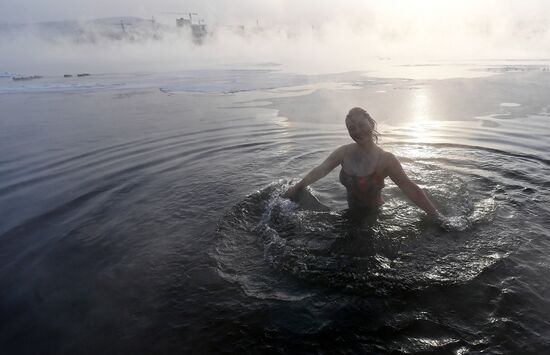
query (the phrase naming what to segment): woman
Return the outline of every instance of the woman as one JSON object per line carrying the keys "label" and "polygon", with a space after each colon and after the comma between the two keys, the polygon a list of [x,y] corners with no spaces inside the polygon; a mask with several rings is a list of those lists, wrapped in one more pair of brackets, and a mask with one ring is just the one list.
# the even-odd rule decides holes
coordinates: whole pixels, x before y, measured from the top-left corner
{"label": "woman", "polygon": [[311,171],[299,182],[286,191],[282,196],[295,200],[302,189],[325,176],[337,166],[341,164],[340,181],[346,188],[349,210],[358,211],[362,214],[376,213],[383,202],[381,195],[381,190],[384,186],[384,179],[388,177],[403,191],[405,195],[432,218],[439,221],[440,215],[423,190],[408,178],[397,158],[391,153],[385,151],[377,145],[378,137],[375,120],[362,108],[356,107],[351,109],[346,117],[346,124],[349,134],[355,143],[344,145],[332,152],[325,161]]}

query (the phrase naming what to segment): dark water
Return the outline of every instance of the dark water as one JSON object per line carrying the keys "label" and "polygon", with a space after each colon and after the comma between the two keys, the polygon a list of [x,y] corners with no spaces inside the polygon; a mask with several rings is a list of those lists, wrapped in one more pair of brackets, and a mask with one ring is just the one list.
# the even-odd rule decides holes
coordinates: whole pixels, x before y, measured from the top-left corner
{"label": "dark water", "polygon": [[[382,146],[399,157],[410,177],[425,189],[441,211],[452,218],[446,230],[429,223],[389,180],[384,191],[385,205],[377,217],[357,223],[346,214],[345,192],[334,172],[313,186],[312,193],[331,208],[331,212],[312,212],[278,196],[291,179],[301,175],[348,138],[341,120],[314,122],[281,117],[263,101],[271,101],[288,112],[296,98],[308,98],[333,89],[335,95],[358,95],[354,90],[324,88],[308,94],[296,91],[254,91],[228,95],[126,88],[118,91],[20,92],[0,96],[2,110],[0,150],[0,353],[333,353],[546,353],[550,348],[550,206],[548,103],[537,99],[514,107],[512,98],[496,97],[492,116],[480,108],[479,118],[445,122],[420,121],[382,124]],[[547,77],[528,77],[511,84],[505,80],[501,92],[529,90],[534,84],[545,88]],[[516,113],[528,106],[533,112]]]}

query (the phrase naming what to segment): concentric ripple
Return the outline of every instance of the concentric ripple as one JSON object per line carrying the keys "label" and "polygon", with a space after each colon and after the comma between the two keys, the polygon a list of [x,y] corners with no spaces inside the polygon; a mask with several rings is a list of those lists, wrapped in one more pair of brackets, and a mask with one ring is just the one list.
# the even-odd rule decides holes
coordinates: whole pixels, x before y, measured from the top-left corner
{"label": "concentric ripple", "polygon": [[[537,116],[502,115],[519,107],[499,106],[493,115],[461,121],[413,121],[393,126],[380,115],[381,146],[398,156],[410,178],[419,184],[448,218],[441,224],[430,223],[388,178],[383,192],[386,203],[379,215],[360,220],[349,214],[337,170],[313,185],[306,197],[316,196],[329,210],[305,202],[296,204],[279,196],[289,185],[349,138],[341,119],[309,113],[318,99],[355,96],[336,85],[214,94],[193,93],[170,83],[160,85],[172,93],[149,89],[14,93],[0,96],[4,114],[0,123],[0,319],[0,353],[80,353],[94,343],[93,352],[142,353],[247,353],[252,352],[309,353],[544,353],[550,346],[549,234],[550,168],[546,110]],[[520,102],[527,111],[529,102],[510,97],[495,104]],[[344,110],[351,101],[328,101]],[[290,99],[305,94],[304,105]]]}
{"label": "concentric ripple", "polygon": [[[526,239],[520,230],[529,227],[524,204],[530,195],[529,187],[523,187],[518,193],[517,180],[510,186],[507,176],[512,173],[507,167],[508,156],[476,148],[439,147],[405,145],[391,147],[396,152],[415,156],[415,163],[403,155],[404,165],[412,177],[422,185],[437,206],[449,218],[440,226],[426,220],[421,212],[407,201],[396,186],[391,184],[384,190],[384,197],[387,202],[378,216],[365,218],[359,221],[348,216],[348,211],[317,212],[280,197],[289,185],[288,181],[275,182],[261,190],[251,194],[232,208],[220,221],[218,227],[219,241],[213,254],[219,265],[220,274],[228,280],[235,281],[250,295],[261,298],[291,299],[308,296],[328,287],[335,292],[382,295],[397,291],[416,291],[434,287],[467,283],[514,252]],[[481,168],[489,165],[501,165],[498,171]],[[296,294],[295,282],[301,282],[304,287]],[[482,161],[463,158],[484,156]]]}

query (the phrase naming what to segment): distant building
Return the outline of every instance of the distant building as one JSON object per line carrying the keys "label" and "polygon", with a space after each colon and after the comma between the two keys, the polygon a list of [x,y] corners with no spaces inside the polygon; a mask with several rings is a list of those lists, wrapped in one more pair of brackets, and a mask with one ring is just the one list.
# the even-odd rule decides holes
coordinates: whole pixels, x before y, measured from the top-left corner
{"label": "distant building", "polygon": [[176,26],[179,28],[189,28],[191,32],[193,42],[197,44],[201,44],[208,33],[207,26],[199,22],[198,24],[193,24],[190,15],[189,19],[185,18],[180,18],[176,19]]}
{"label": "distant building", "polygon": [[180,28],[183,27],[191,27],[191,19],[182,18],[178,18],[177,20],[176,18],[176,26]]}

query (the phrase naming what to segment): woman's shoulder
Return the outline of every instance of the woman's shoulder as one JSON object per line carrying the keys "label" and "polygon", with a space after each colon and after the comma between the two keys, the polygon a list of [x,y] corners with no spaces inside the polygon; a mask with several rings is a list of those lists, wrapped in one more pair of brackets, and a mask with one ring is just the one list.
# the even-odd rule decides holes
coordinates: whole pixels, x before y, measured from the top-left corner
{"label": "woman's shoulder", "polygon": [[357,146],[357,143],[353,142],[355,143],[351,143],[345,144],[339,147],[339,149],[348,149],[353,148]]}
{"label": "woman's shoulder", "polygon": [[345,158],[347,154],[349,149],[348,145],[343,145],[338,147],[333,151],[332,152],[327,159],[336,162],[341,163]]}
{"label": "woman's shoulder", "polygon": [[399,162],[397,158],[392,152],[388,151],[385,150],[380,147],[379,146],[380,152],[380,158],[381,164],[384,170],[390,168],[390,169],[396,165],[396,163],[399,164]]}
{"label": "woman's shoulder", "polygon": [[395,155],[392,152],[384,150],[382,147],[378,146],[379,152],[381,159],[387,160],[391,160],[396,159]]}
{"label": "woman's shoulder", "polygon": [[344,155],[348,152],[355,147],[356,143],[352,143],[348,144],[342,145],[337,148],[336,148],[335,152],[337,152]]}

